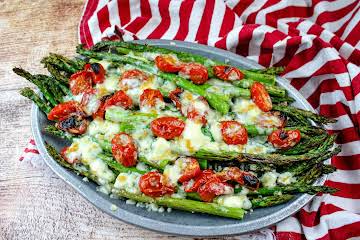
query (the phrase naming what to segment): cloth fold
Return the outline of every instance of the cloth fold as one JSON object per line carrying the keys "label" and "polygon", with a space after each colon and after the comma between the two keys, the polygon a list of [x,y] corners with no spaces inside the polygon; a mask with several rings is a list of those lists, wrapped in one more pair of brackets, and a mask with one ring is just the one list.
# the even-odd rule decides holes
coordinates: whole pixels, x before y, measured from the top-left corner
{"label": "cloth fold", "polygon": [[360,50],[360,2],[356,0],[337,0],[333,1],[315,0],[311,1],[305,0],[187,0],[181,1],[159,0],[91,0],[86,3],[79,27],[80,42],[89,47],[104,38],[112,40],[122,39],[126,41],[136,39],[172,39],[199,43],[229,50],[259,63],[264,66],[282,66],[286,67],[283,75],[308,101],[320,114],[337,119],[337,123],[326,126],[328,131],[339,135],[337,143],[343,147],[339,155],[332,158],[331,164],[338,168],[337,172],[331,174],[325,184],[340,189],[333,195],[323,195],[317,196],[297,214],[277,224],[275,232],[277,239],[345,239],[360,236],[360,196],[358,190],[360,186]]}

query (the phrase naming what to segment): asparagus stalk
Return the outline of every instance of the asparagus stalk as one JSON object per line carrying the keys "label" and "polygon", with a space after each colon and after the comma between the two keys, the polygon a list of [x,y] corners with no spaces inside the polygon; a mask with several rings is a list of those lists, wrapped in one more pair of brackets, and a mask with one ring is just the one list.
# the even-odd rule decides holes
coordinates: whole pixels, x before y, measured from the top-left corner
{"label": "asparagus stalk", "polygon": [[[264,85],[270,96],[283,97],[287,96],[286,95],[286,90],[282,88],[272,85],[268,85],[266,84]],[[249,79],[243,79],[239,81],[234,81],[231,83],[235,86],[247,89],[251,88],[252,84],[256,81]]]}
{"label": "asparagus stalk", "polygon": [[[176,51],[164,48],[156,47],[147,45],[143,45],[127,42],[121,42],[101,42],[95,45],[91,50],[98,51],[104,50],[107,51],[110,49],[115,49],[118,53],[127,54],[131,52],[153,52],[161,54],[172,54],[176,55],[178,59],[184,62],[197,62],[206,66],[210,68],[209,75],[212,76],[212,70],[210,67],[217,65],[228,65],[221,62],[212,60],[202,56],[190,53]],[[257,81],[272,85],[276,84],[275,83],[275,76],[272,74],[281,70],[275,68],[271,70],[248,70],[240,69],[244,74],[246,78],[253,79]],[[128,51],[125,50],[128,49]]]}
{"label": "asparagus stalk", "polygon": [[53,125],[49,125],[45,127],[44,128],[44,132],[53,136],[61,138],[67,140],[72,140],[73,138],[73,136],[71,134],[67,133],[64,131],[57,128]]}
{"label": "asparagus stalk", "polygon": [[293,184],[294,185],[278,186],[271,188],[260,188],[256,191],[247,193],[250,196],[255,196],[259,195],[264,196],[270,196],[280,192],[284,194],[301,193],[306,193],[312,195],[319,193],[333,193],[337,191],[338,190],[327,186],[315,186],[311,185]]}
{"label": "asparagus stalk", "polygon": [[69,74],[70,75],[74,73],[83,69],[83,64],[84,66],[85,62],[81,60],[72,60],[60,55],[52,53],[50,53],[49,56],[45,57],[41,60],[41,63],[46,64],[50,64],[63,71]]}
{"label": "asparagus stalk", "polygon": [[268,207],[276,205],[282,204],[291,200],[294,196],[295,195],[284,194],[282,195],[270,196],[255,198],[251,199],[252,207],[253,208],[257,208]]}
{"label": "asparagus stalk", "polygon": [[124,190],[119,190],[115,193],[118,195],[125,198],[131,199],[138,202],[154,203],[160,206],[164,206],[176,209],[192,212],[206,213],[209,214],[226,217],[238,219],[242,219],[246,211],[240,208],[227,207],[214,203],[208,203],[191,200],[187,199],[183,199],[168,197],[166,196],[157,198],[153,198],[140,194],[136,194],[128,192]]}
{"label": "asparagus stalk", "polygon": [[54,98],[54,97],[48,90],[46,85],[38,79],[32,75],[28,72],[23,69],[14,67],[16,68],[13,68],[14,73],[26,79],[37,86],[42,93],[43,95],[49,103],[53,106],[57,105],[58,103]]}
{"label": "asparagus stalk", "polygon": [[40,110],[46,114],[49,112],[50,112],[51,108],[48,103],[44,100],[40,98],[40,96],[35,93],[31,88],[27,87],[24,88],[20,90],[20,94],[24,96],[25,97],[29,98],[31,100],[38,106]]}
{"label": "asparagus stalk", "polygon": [[335,119],[331,119],[323,116],[321,116],[310,111],[305,110],[296,108],[291,106],[273,105],[273,110],[279,111],[284,113],[299,120],[300,122],[305,121],[309,126],[310,122],[306,120],[309,119],[319,124],[323,124],[334,123],[337,121]]}

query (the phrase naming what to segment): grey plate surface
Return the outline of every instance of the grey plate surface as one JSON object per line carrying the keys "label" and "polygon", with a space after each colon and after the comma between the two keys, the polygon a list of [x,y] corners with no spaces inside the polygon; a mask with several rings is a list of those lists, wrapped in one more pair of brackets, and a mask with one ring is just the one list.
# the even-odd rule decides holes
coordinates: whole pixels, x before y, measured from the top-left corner
{"label": "grey plate surface", "polygon": [[[235,220],[203,214],[194,214],[186,212],[174,210],[170,213],[147,212],[144,208],[139,208],[132,205],[125,204],[124,200],[111,199],[110,197],[100,192],[96,191],[96,184],[82,181],[82,177],[79,176],[57,164],[46,151],[44,143],[46,141],[53,145],[59,150],[70,143],[53,137],[43,133],[42,128],[50,123],[44,114],[33,104],[32,109],[32,130],[35,140],[37,146],[41,155],[49,167],[60,177],[94,205],[108,214],[123,221],[149,229],[165,233],[193,236],[208,236],[231,235],[254,231],[274,224],[295,213],[311,200],[312,196],[305,194],[300,194],[294,199],[288,203],[272,207],[261,209],[255,209],[253,212],[246,214],[243,220]],[[262,68],[261,66],[243,57],[230,52],[207,46],[185,42],[162,40],[143,40],[138,42],[197,54],[221,61],[225,61],[232,65],[244,68]],[[294,105],[301,108],[314,111],[311,105],[290,85],[286,79],[278,77],[278,84],[285,88],[296,101]],[[327,177],[324,176],[316,182],[316,185],[322,185]],[[110,209],[113,203],[119,208],[115,211]]]}

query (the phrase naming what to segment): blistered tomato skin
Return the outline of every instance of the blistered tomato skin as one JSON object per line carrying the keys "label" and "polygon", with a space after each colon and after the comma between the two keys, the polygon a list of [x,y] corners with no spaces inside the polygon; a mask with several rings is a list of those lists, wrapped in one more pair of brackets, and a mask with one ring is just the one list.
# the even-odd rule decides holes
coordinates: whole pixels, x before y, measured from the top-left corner
{"label": "blistered tomato skin", "polygon": [[174,139],[175,137],[179,137],[182,133],[185,127],[185,122],[178,118],[174,117],[161,117],[152,121],[150,125],[152,131],[155,136],[164,138],[168,140]]}
{"label": "blistered tomato skin", "polygon": [[230,181],[232,181],[237,182],[240,186],[245,186],[253,190],[255,190],[259,188],[260,182],[258,178],[253,174],[245,171],[240,170],[238,167],[230,167],[226,168],[222,171],[216,174],[223,182]]}
{"label": "blistered tomato skin", "polygon": [[169,93],[169,97],[172,101],[178,110],[181,111],[182,107],[182,106],[179,95],[184,91],[181,88],[177,87],[177,88]]}
{"label": "blistered tomato skin", "polygon": [[114,106],[119,106],[125,108],[123,109],[128,109],[132,107],[133,105],[132,99],[123,91],[121,90],[119,90],[116,92],[110,97],[105,101],[105,110],[107,107]]}
{"label": "blistered tomato skin", "polygon": [[216,177],[216,175],[214,171],[209,169],[205,169],[207,170],[203,170],[194,180],[194,182],[191,186],[188,181],[183,183],[185,192],[197,192],[200,186],[204,184],[209,180]]}
{"label": "blistered tomato skin", "polygon": [[275,148],[284,149],[288,149],[294,146],[301,141],[301,132],[298,130],[287,130],[279,129],[274,131],[268,136],[268,140]]}
{"label": "blistered tomato skin", "polygon": [[89,72],[89,71],[84,70],[76,73],[75,73],[70,77],[69,82],[70,91],[71,91],[73,95],[77,95],[85,92],[92,88],[93,81],[94,77],[95,77],[93,72]]}
{"label": "blistered tomato skin", "polygon": [[195,158],[187,157],[185,158],[181,158],[181,161],[183,161],[183,165],[185,165],[182,169],[180,178],[177,180],[181,183],[188,181],[196,177],[201,174],[201,171],[200,166],[198,162]]}
{"label": "blistered tomato skin", "polygon": [[199,187],[198,192],[201,199],[206,202],[212,202],[215,197],[227,193],[227,191],[232,190],[233,192],[233,187],[230,185],[224,182],[223,182],[218,178],[212,178],[204,184]]}
{"label": "blistered tomato skin", "polygon": [[198,63],[186,63],[184,64],[183,64],[180,71],[179,70],[179,75],[186,78],[190,79],[194,84],[196,84],[200,85],[205,83],[208,79],[208,72],[206,67]]}
{"label": "blistered tomato skin", "polygon": [[89,122],[88,120],[83,117],[85,116],[78,114],[80,113],[71,113],[71,114],[63,118],[59,119],[59,120],[55,125],[57,128],[65,131],[72,134],[79,135],[84,134],[86,131],[89,124]]}
{"label": "blistered tomato skin", "polygon": [[154,107],[156,106],[156,102],[159,101],[164,102],[163,96],[162,95],[160,91],[156,89],[145,89],[141,95],[140,96],[140,106],[145,107],[143,106]]}
{"label": "blistered tomato skin", "polygon": [[64,102],[57,105],[49,112],[48,117],[49,120],[58,120],[68,116],[72,113],[78,112],[81,111],[79,106],[77,102],[75,101],[67,101],[69,102]]}
{"label": "blistered tomato skin", "polygon": [[134,142],[132,138],[132,137],[125,133],[119,133],[114,136],[111,142],[112,148],[112,153],[115,159],[120,163],[126,167],[128,167],[135,166],[137,162],[137,150]]}
{"label": "blistered tomato skin", "polygon": [[169,55],[159,55],[154,60],[157,67],[160,71],[170,73],[175,73],[179,71],[180,71],[181,67],[177,60],[173,57]]}
{"label": "blistered tomato skin", "polygon": [[244,74],[238,69],[234,67],[228,66],[214,66],[213,69],[215,76],[222,80],[229,81],[240,80],[244,78]]}
{"label": "blistered tomato skin", "polygon": [[226,144],[233,145],[242,144],[242,145],[246,144],[248,140],[248,136],[246,128],[240,123],[236,121],[230,120],[232,121],[222,121],[220,124],[221,131],[223,139]]}
{"label": "blistered tomato skin", "polygon": [[95,84],[99,84],[104,82],[105,78],[105,76],[106,72],[104,68],[101,64],[97,63],[87,63],[89,64],[85,64],[84,69],[85,71],[92,72],[94,73],[93,82]]}
{"label": "blistered tomato skin", "polygon": [[265,88],[266,87],[262,84],[258,82],[255,82],[251,87],[250,91],[251,93],[251,98],[254,102],[262,111],[267,112],[271,110],[272,108],[272,102],[270,96]]}
{"label": "blistered tomato skin", "polygon": [[165,184],[163,181],[164,180],[164,176],[160,173],[156,171],[153,171],[146,173],[140,177],[139,186],[141,192],[148,196],[153,197],[160,197],[165,195],[174,193],[175,190],[173,186]]}
{"label": "blistered tomato skin", "polygon": [[143,71],[136,69],[131,69],[133,70],[128,70],[123,73],[120,78],[120,80],[129,79],[137,79],[142,81],[146,81],[148,78],[148,77]]}

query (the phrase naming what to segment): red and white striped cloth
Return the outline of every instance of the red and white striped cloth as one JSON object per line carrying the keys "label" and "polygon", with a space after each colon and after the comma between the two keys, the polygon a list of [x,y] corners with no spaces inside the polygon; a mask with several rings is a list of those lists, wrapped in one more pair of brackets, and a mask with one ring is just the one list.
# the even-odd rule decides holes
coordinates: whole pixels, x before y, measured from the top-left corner
{"label": "red and white striped cloth", "polygon": [[158,0],[90,0],[86,4],[79,28],[80,42],[89,47],[104,38],[116,39],[121,37],[125,40],[140,39],[173,39],[199,43],[230,50],[257,62],[264,66],[286,66],[284,77],[289,79],[291,83],[310,103],[320,114],[338,119],[337,123],[327,126],[330,133],[339,133],[338,144],[342,145],[342,152],[331,160],[331,164],[340,169],[331,175],[325,184],[341,190],[333,195],[319,195],[297,214],[277,224],[275,233],[278,239],[346,239],[360,237],[360,231],[360,111],[360,0],[237,0],[186,0],[182,1]]}

